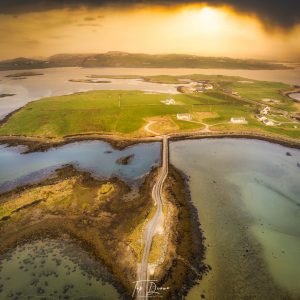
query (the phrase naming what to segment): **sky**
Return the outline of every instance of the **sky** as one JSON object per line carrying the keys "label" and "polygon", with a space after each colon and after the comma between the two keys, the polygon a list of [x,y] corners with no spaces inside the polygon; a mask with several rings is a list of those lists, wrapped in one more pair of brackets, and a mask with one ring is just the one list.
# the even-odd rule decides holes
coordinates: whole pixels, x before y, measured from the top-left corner
{"label": "sky", "polygon": [[46,57],[60,53],[100,53],[110,51],[123,51],[135,53],[149,53],[153,54],[168,53],[181,53],[205,56],[217,56],[239,58],[250,58],[289,61],[300,61],[300,1],[290,0],[280,1],[272,0],[260,0],[194,1],[136,1],[68,0],[64,1],[52,0],[16,0],[4,1],[0,0],[0,59],[8,59],[18,57]]}

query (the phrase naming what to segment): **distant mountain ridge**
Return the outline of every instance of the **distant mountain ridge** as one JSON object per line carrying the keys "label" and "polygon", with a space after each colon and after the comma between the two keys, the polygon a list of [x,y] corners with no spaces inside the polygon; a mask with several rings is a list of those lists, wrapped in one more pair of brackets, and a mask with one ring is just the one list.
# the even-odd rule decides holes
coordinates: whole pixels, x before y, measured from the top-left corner
{"label": "distant mountain ridge", "polygon": [[248,59],[236,59],[224,57],[209,57],[181,54],[153,54],[131,53],[115,51],[110,51],[112,52],[91,54],[58,54],[51,56],[47,59],[32,59],[21,57],[13,59],[0,61],[0,70],[14,70],[33,69],[59,67],[84,67],[88,68],[93,67],[113,67],[136,68],[221,68],[228,69],[269,70],[288,69],[290,68],[284,65],[260,60]]}

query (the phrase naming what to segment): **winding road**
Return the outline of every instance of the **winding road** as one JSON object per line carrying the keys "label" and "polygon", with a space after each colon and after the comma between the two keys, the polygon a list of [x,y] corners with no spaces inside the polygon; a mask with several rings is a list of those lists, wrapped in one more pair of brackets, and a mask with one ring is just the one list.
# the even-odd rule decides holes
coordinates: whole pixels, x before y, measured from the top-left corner
{"label": "winding road", "polygon": [[144,250],[140,267],[138,271],[138,288],[137,299],[148,299],[148,282],[149,278],[148,261],[150,251],[152,243],[159,221],[163,213],[162,206],[163,208],[162,191],[164,182],[168,174],[169,157],[168,142],[168,137],[163,135],[162,152],[162,165],[159,171],[158,177],[156,182],[153,187],[152,192],[152,197],[156,206],[156,210],[154,215],[152,219],[147,223],[144,238]]}
{"label": "winding road", "polygon": [[145,127],[144,126],[145,131],[151,134],[157,136],[155,135],[159,135],[159,133],[151,129],[150,130],[150,126],[158,122],[154,121],[149,121]]}

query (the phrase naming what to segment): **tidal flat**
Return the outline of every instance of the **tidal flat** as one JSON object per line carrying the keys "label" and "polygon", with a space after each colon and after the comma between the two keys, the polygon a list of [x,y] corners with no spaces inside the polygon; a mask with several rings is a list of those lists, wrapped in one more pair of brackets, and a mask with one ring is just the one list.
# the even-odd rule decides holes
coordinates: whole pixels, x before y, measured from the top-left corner
{"label": "tidal flat", "polygon": [[189,183],[192,201],[197,209],[207,248],[205,262],[211,270],[189,293],[187,299],[191,300],[203,298],[210,299],[299,299],[300,293],[299,287],[300,275],[299,255],[300,251],[300,205],[299,201],[300,191],[299,187],[300,177],[300,151],[268,142],[254,140],[225,138],[223,139],[210,139],[179,141],[171,143],[170,150],[172,164],[184,172],[190,178]]}
{"label": "tidal flat", "polygon": [[[132,153],[133,148],[129,147],[121,151],[116,151],[100,142],[83,143],[83,148],[78,144],[66,146],[81,148],[81,154],[86,158],[92,159],[94,150],[102,161],[109,155],[113,157],[109,163],[111,171],[105,169],[105,164],[95,170],[91,169],[92,165],[87,164],[84,168],[78,164],[58,164],[48,152],[21,154],[24,148],[3,148],[1,162],[12,162],[24,155],[27,162],[27,155],[42,155],[54,169],[51,173],[45,172],[43,179],[39,171],[29,173],[27,180],[13,181],[16,185],[6,185],[7,190],[0,195],[0,228],[1,294],[16,298],[25,296],[55,297],[59,295],[66,299],[72,299],[75,291],[86,283],[86,294],[95,293],[95,298],[112,299],[116,296],[129,300],[136,278],[136,271],[141,259],[143,249],[142,238],[145,226],[155,209],[152,204],[151,191],[157,175],[157,158],[155,148],[160,154],[160,148],[154,142],[151,154],[143,150],[143,144],[135,145],[143,152],[133,151],[134,155],[128,163],[119,166],[117,160],[125,154]],[[164,188],[164,232],[156,234],[150,253],[150,261],[153,278],[159,281],[160,287],[168,288],[162,297],[167,299],[185,296],[188,291],[202,276],[208,270],[203,262],[204,254],[203,238],[191,203],[184,176],[175,169],[170,167],[170,172]],[[78,252],[79,258],[85,253],[92,262],[87,269],[82,269],[69,262],[77,256],[64,257],[60,254],[65,246],[69,248],[75,247],[74,253]],[[133,170],[121,180],[114,172],[114,164],[125,170]],[[13,270],[20,279],[20,285],[13,288],[10,275]],[[72,151],[64,154],[53,155],[56,159],[60,157],[71,159]],[[75,262],[81,266],[85,262],[78,258]],[[101,170],[107,172],[106,176],[99,177]],[[17,171],[14,175],[18,180],[20,175]],[[33,257],[32,252],[37,252],[37,258]],[[36,272],[30,272],[37,268],[39,280]],[[61,147],[51,151],[61,151]],[[68,276],[74,271],[76,276]],[[87,276],[87,282],[82,276]],[[57,278],[61,284],[56,284]],[[29,279],[31,284],[25,284]],[[191,265],[194,271],[190,272]],[[73,161],[68,159],[65,163]]]}
{"label": "tidal flat", "polygon": [[0,295],[1,299],[36,299],[37,296],[41,299],[87,299],[99,299],[98,294],[104,299],[119,299],[119,293],[110,282],[112,277],[105,267],[100,262],[96,262],[84,251],[70,240],[66,238],[63,240],[49,239],[49,238],[20,245],[5,254],[0,256]]}

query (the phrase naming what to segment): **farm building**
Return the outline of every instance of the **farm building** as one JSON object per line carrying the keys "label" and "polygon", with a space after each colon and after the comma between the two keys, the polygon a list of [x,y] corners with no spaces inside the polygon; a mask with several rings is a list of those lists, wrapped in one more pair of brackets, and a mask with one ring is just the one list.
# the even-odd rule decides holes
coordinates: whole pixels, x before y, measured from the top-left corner
{"label": "farm building", "polygon": [[264,102],[275,104],[281,103],[281,101],[276,99],[273,99],[265,98],[261,100]]}
{"label": "farm building", "polygon": [[171,98],[169,99],[163,100],[160,102],[166,105],[174,105],[175,104],[175,100]]}
{"label": "farm building", "polygon": [[186,121],[190,121],[192,120],[192,116],[189,114],[177,114],[177,119],[179,120]]}
{"label": "farm building", "polygon": [[212,90],[213,89],[213,85],[211,84],[205,84],[204,87],[206,90]]}
{"label": "farm building", "polygon": [[256,117],[258,120],[262,122],[267,119],[264,115],[256,115]]}
{"label": "farm building", "polygon": [[237,124],[248,124],[247,120],[243,117],[233,117],[230,119],[230,123]]}
{"label": "farm building", "polygon": [[274,122],[268,119],[264,119],[266,120],[263,120],[263,123],[267,126],[273,126],[276,124]]}
{"label": "farm building", "polygon": [[271,108],[267,106],[263,108],[260,112],[260,114],[265,115],[269,113],[271,109],[269,109]]}

